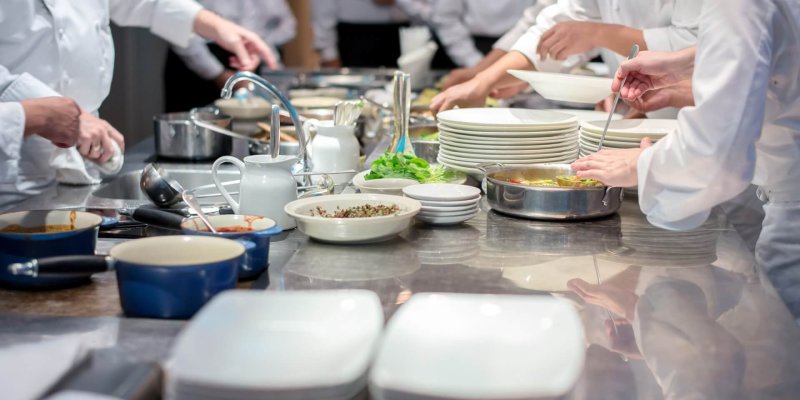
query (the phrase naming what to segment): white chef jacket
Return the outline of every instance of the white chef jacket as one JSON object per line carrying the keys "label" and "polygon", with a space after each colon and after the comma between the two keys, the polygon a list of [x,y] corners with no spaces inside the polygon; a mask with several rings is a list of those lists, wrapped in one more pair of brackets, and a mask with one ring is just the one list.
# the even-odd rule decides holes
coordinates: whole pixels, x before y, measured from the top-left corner
{"label": "white chef jacket", "polygon": [[312,14],[314,34],[314,46],[320,53],[321,59],[325,61],[339,59],[338,46],[338,36],[336,28],[339,22],[372,24],[387,23],[402,23],[408,21],[408,17],[398,5],[390,6],[378,6],[371,0],[312,0]]}
{"label": "white chef jacket", "polygon": [[[541,35],[559,22],[568,21],[589,21],[623,25],[643,30],[644,39],[649,50],[660,51],[674,51],[693,46],[696,42],[696,38],[699,15],[703,0],[558,0],[557,4],[547,7],[538,14],[535,24],[513,45],[512,50],[522,52],[540,71],[568,73],[575,65],[588,61],[592,55],[586,54],[569,57],[565,63],[542,62],[536,52]],[[624,57],[607,49],[602,49],[601,54],[610,71],[615,72]]]}
{"label": "white chef jacket", "polygon": [[695,106],[684,108],[678,116],[678,130],[641,154],[638,164],[640,206],[652,224],[671,229],[688,229],[698,226],[706,219],[712,206],[730,199],[745,189],[751,182],[772,191],[771,200],[785,201],[789,200],[800,201],[800,62],[800,4],[791,0],[707,0],[702,12],[693,83]]}
{"label": "white chef jacket", "polygon": [[[52,0],[3,0],[0,4],[0,102],[13,102],[25,99],[61,95],[70,96],[87,112],[95,112],[109,92],[113,70],[114,50],[109,24],[111,20],[123,26],[147,26],[154,33],[174,43],[186,45],[191,37],[194,17],[202,7],[190,0],[85,0],[68,2]],[[50,157],[56,146],[36,135],[25,138],[5,126],[0,128],[0,145],[3,149],[0,154],[0,209],[8,205],[10,197],[4,194],[34,194],[54,181],[55,171],[49,165]]]}
{"label": "white chef jacket", "polygon": [[[274,50],[295,38],[297,22],[286,0],[197,0],[203,7],[258,34]],[[180,56],[188,68],[201,77],[209,80],[218,76],[224,71],[225,67],[209,50],[206,45],[209,42],[199,37],[193,37],[188,47],[173,46],[173,51]],[[276,50],[274,55],[279,56]]]}
{"label": "white chef jacket", "polygon": [[454,63],[462,67],[469,67],[478,63],[485,56],[476,48],[472,36],[500,37],[515,26],[520,16],[525,12],[526,8],[533,6],[537,0],[452,0],[442,1],[436,0],[433,4],[431,23],[446,51]]}
{"label": "white chef jacket", "polygon": [[556,0],[538,0],[534,5],[525,9],[522,16],[513,27],[500,38],[492,47],[506,52],[510,52],[513,46],[530,28],[536,24],[536,20],[538,15],[543,9],[556,3]]}
{"label": "white chef jacket", "polygon": [[434,0],[396,0],[396,3],[411,20],[414,23],[428,25],[430,23]]}

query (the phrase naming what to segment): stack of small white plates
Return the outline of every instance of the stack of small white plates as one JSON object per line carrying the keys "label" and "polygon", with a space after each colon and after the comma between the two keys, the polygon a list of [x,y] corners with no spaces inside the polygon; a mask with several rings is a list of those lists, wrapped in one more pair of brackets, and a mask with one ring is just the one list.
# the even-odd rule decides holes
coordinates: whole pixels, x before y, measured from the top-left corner
{"label": "stack of small white plates", "polygon": [[[667,119],[629,119],[612,121],[611,122],[602,148],[619,149],[638,148],[642,139],[648,136],[655,142],[677,129],[677,120]],[[580,157],[596,152],[604,127],[606,120],[580,122]]]}
{"label": "stack of small white plates", "polygon": [[552,163],[566,163],[574,161],[577,156],[578,119],[572,115],[554,111],[523,109],[495,108],[466,108],[445,111],[437,115],[439,132],[440,148],[438,158],[439,163],[472,175],[481,175],[480,170],[476,168],[479,164],[488,163],[519,164]]}
{"label": "stack of small white plates", "polygon": [[417,200],[423,205],[416,217],[420,221],[436,225],[450,225],[462,223],[476,216],[479,212],[479,204],[481,197],[480,190],[472,186],[451,184],[423,184],[403,187],[403,194],[407,197]]}
{"label": "stack of small white plates", "polygon": [[194,317],[178,338],[168,367],[167,398],[200,400],[211,399],[351,399],[366,388],[366,374],[373,357],[383,325],[383,315],[379,298],[370,291],[258,292],[233,290],[217,296]]}
{"label": "stack of small white plates", "polygon": [[508,399],[558,398],[569,392],[582,372],[585,358],[584,330],[576,309],[569,302],[547,296],[525,296],[423,293],[414,295],[390,320],[369,377],[370,393],[377,399],[386,400],[405,399]]}

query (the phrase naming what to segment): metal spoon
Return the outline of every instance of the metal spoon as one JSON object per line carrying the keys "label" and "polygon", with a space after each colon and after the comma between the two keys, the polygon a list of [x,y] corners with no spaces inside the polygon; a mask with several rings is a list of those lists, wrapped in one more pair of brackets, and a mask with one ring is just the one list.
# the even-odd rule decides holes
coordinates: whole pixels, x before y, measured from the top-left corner
{"label": "metal spoon", "polygon": [[182,193],[182,199],[197,215],[210,231],[214,233],[218,233],[216,229],[212,225],[203,211],[201,205],[197,201],[194,195],[185,189]]}
{"label": "metal spoon", "polygon": [[157,164],[149,163],[143,169],[140,179],[140,188],[154,204],[160,207],[168,207],[181,201],[181,194],[184,190],[182,186],[176,181],[168,177],[166,173]]}
{"label": "metal spoon", "polygon": [[[617,105],[621,95],[621,89],[625,84],[627,80],[627,75],[623,80],[621,85],[620,90],[616,95],[607,120],[597,148],[598,153],[601,150],[604,143],[605,138]],[[631,48],[627,59],[630,60],[634,58],[638,55],[639,50],[639,46],[635,43]]]}
{"label": "metal spoon", "polygon": [[270,141],[269,141],[271,157],[274,159],[278,157],[280,149],[280,107],[274,103],[272,106],[270,134]]}

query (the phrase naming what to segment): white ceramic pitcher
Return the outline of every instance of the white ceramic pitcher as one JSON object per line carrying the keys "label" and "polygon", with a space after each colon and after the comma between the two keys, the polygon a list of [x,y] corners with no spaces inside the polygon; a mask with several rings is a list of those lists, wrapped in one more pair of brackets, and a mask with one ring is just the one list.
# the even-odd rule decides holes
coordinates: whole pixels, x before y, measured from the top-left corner
{"label": "white ceramic pitcher", "polygon": [[[295,228],[296,224],[295,220],[285,213],[284,208],[286,204],[297,199],[297,184],[291,172],[291,168],[298,162],[298,158],[294,156],[280,155],[274,159],[269,155],[252,155],[244,158],[244,163],[235,157],[225,156],[217,159],[212,166],[212,176],[214,183],[231,206],[235,214],[263,216],[275,220],[283,230]],[[240,170],[241,174],[238,203],[228,192],[223,185],[218,173],[219,167],[226,163],[232,163]]]}
{"label": "white ceramic pitcher", "polygon": [[[361,146],[355,136],[355,126],[334,126],[332,121],[321,121],[310,119],[302,125],[308,138],[311,134],[310,130],[317,130],[310,146],[310,153],[314,172],[327,173],[349,170],[357,171]],[[350,174],[335,174],[331,175],[336,185],[347,184],[356,173]]]}

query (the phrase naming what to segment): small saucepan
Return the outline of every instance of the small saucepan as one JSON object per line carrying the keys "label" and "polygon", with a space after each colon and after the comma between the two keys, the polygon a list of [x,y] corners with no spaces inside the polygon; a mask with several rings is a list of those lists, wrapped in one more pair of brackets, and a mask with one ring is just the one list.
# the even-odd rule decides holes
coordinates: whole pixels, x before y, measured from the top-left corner
{"label": "small saucepan", "polygon": [[239,280],[245,280],[257,278],[269,265],[269,252],[271,237],[281,233],[282,229],[275,221],[265,217],[244,215],[214,215],[208,217],[209,221],[218,233],[212,233],[198,217],[185,220],[180,226],[185,234],[196,235],[217,236],[239,241],[247,248],[246,259],[239,271]]}
{"label": "small saucepan", "polygon": [[199,236],[162,236],[133,240],[115,245],[110,251],[109,256],[67,256],[36,259],[8,266],[8,273],[39,279],[45,276],[66,276],[83,275],[111,270],[116,270],[120,300],[123,311],[129,317],[188,319],[217,293],[236,287],[238,271],[245,259],[245,248],[241,243],[223,238]]}
{"label": "small saucepan", "polygon": [[6,267],[11,264],[26,262],[38,257],[94,255],[100,225],[103,221],[102,217],[87,212],[66,210],[39,210],[0,214],[0,281],[4,286],[19,289],[36,289],[69,287],[90,282],[90,274],[76,274],[68,276],[44,276],[36,277],[11,275]]}

